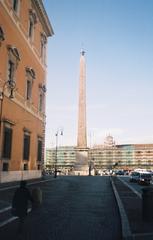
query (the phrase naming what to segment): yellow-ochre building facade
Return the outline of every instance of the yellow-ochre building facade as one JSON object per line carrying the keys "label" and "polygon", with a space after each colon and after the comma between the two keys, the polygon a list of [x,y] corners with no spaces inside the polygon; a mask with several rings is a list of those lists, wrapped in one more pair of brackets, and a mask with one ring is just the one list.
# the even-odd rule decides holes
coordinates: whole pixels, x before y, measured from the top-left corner
{"label": "yellow-ochre building facade", "polygon": [[1,0],[0,3],[0,182],[5,182],[23,179],[27,179],[40,177],[43,165],[44,157],[45,135],[45,107],[46,85],[46,61],[47,39],[54,34],[51,24],[45,10],[42,0]]}

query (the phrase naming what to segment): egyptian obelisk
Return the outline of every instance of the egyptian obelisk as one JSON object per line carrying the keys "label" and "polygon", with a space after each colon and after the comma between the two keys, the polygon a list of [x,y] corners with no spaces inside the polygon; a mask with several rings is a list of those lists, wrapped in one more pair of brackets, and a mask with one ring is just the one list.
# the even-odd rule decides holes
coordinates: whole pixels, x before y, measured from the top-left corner
{"label": "egyptian obelisk", "polygon": [[76,175],[88,175],[89,171],[88,160],[88,155],[87,140],[87,136],[86,132],[87,132],[86,113],[86,72],[85,55],[85,51],[82,50],[81,53],[80,60],[80,64],[79,83],[79,94],[78,113],[78,133],[77,138],[76,157],[76,163],[74,169]]}
{"label": "egyptian obelisk", "polygon": [[79,100],[78,117],[78,128],[77,143],[77,147],[80,148],[86,148],[87,146],[86,126],[86,71],[85,56],[84,58],[85,52],[83,51],[81,51],[80,62],[80,67],[79,84]]}

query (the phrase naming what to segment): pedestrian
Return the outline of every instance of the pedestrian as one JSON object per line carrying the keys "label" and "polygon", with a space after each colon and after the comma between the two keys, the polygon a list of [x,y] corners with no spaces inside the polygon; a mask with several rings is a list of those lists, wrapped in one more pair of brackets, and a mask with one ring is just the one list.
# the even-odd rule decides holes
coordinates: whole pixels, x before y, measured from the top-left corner
{"label": "pedestrian", "polygon": [[24,222],[27,215],[28,207],[28,205],[29,201],[33,202],[33,200],[31,194],[29,190],[26,186],[27,182],[24,180],[23,179],[20,183],[20,187],[16,190],[14,196],[13,195],[12,206],[12,214],[18,216],[19,218],[19,222],[18,233],[22,233],[23,232]]}

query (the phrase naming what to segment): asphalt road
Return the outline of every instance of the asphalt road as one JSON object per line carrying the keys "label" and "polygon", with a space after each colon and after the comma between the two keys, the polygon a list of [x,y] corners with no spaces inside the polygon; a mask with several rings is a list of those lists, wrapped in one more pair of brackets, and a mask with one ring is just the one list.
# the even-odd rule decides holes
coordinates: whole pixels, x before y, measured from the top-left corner
{"label": "asphalt road", "polygon": [[[50,181],[38,184],[43,193],[43,204],[39,209],[28,214],[24,228],[24,232],[22,236],[17,236],[17,229],[18,219],[0,228],[0,239],[3,240],[18,239],[35,240],[121,240],[121,227],[120,218],[116,202],[110,182],[109,177],[104,176],[90,177],[84,177],[79,176],[75,177],[58,177],[54,181]],[[3,200],[4,195],[7,200],[7,195],[11,196],[8,189],[3,195],[0,195],[0,200]]]}

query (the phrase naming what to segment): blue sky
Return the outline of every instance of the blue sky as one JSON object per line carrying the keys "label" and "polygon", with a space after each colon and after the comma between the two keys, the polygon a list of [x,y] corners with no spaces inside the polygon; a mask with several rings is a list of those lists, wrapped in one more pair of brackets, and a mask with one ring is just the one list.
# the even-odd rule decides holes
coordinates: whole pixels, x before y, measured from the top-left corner
{"label": "blue sky", "polygon": [[108,134],[112,134],[117,144],[132,143],[153,143],[153,30],[153,0],[58,0],[44,0],[44,4],[53,28],[55,35],[48,40],[48,48],[47,93],[47,102],[46,112],[47,116],[46,133],[46,147],[53,147],[55,144],[55,134],[58,129],[62,128],[64,132],[63,137],[59,137],[59,144],[64,145],[76,145],[77,139],[78,89],[79,79],[79,67],[80,51],[82,47],[86,50],[86,69],[87,101],[87,125],[88,145],[99,144],[104,143],[104,139]]}

